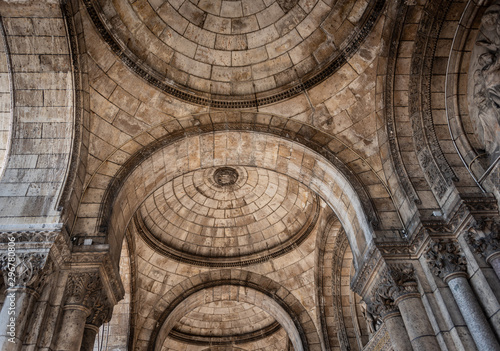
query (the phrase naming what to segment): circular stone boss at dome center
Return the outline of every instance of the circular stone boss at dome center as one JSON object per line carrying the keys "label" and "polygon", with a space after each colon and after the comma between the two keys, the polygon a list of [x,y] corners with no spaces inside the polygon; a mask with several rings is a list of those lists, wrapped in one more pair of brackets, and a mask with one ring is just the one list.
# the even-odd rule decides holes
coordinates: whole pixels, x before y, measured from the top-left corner
{"label": "circular stone boss at dome center", "polygon": [[139,233],[147,243],[160,252],[172,258],[192,264],[208,266],[239,266],[259,262],[284,254],[303,241],[313,229],[319,214],[319,198],[307,188],[295,180],[284,175],[263,168],[235,166],[233,167],[216,167],[197,170],[176,178],[159,188],[147,198],[136,213],[134,222]]}
{"label": "circular stone boss at dome center", "polygon": [[104,38],[127,65],[152,84],[181,99],[200,104],[209,104],[216,107],[248,107],[274,102],[293,96],[325,79],[341,67],[356,50],[370,31],[384,4],[384,0],[139,0],[132,2],[125,0],[85,0],[91,18],[99,29]]}

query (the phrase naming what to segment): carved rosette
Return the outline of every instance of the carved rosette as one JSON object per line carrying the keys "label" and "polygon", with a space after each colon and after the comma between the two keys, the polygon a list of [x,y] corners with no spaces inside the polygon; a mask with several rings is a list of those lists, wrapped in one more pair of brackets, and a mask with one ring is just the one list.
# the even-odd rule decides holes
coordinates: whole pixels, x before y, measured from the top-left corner
{"label": "carved rosette", "polygon": [[439,241],[431,241],[426,254],[425,255],[432,272],[446,282],[454,277],[458,275],[466,275],[467,263],[465,256],[461,252],[459,245],[455,241],[447,240],[441,240]]}
{"label": "carved rosette", "polygon": [[[500,256],[500,222],[494,222],[490,221],[490,225],[485,221],[480,221],[468,230],[465,236],[467,242],[474,253],[482,255],[487,261]],[[484,232],[490,231],[483,236],[479,236],[479,231]]]}
{"label": "carved rosette", "polygon": [[44,284],[48,275],[52,272],[52,265],[48,259],[48,252],[43,253],[37,252],[18,252],[13,255],[8,253],[3,253],[0,259],[2,272],[4,277],[5,285],[9,288],[30,288],[38,292]]}
{"label": "carved rosette", "polygon": [[101,280],[97,272],[87,273],[86,271],[81,273],[73,273],[69,275],[66,287],[66,300],[65,307],[71,307],[80,306],[90,310],[95,306],[102,293],[103,288]]}

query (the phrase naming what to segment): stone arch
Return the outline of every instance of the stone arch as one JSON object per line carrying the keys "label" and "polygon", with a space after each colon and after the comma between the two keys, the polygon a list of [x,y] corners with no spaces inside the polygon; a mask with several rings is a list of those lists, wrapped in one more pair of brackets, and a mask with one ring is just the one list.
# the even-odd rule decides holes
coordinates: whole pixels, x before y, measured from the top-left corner
{"label": "stone arch", "polygon": [[352,291],[350,287],[352,266],[352,254],[348,244],[347,237],[339,221],[335,216],[328,216],[322,225],[324,229],[319,234],[317,238],[318,253],[317,254],[316,275],[318,307],[318,315],[319,323],[322,327],[322,333],[325,350],[341,350],[345,348],[358,349],[360,343],[367,343],[364,325],[360,326],[357,320],[358,314],[356,308],[359,303],[359,296]]}
{"label": "stone arch", "polygon": [[67,177],[73,142],[74,120],[74,91],[71,56],[69,49],[68,34],[61,8],[43,3],[38,3],[23,16],[19,16],[19,8],[13,5],[2,8],[2,21],[10,60],[13,89],[15,96],[12,107],[12,131],[9,155],[4,166],[4,174],[0,181],[0,192],[10,199],[0,202],[0,224],[12,230],[27,229],[26,218],[31,218],[30,228],[42,227],[47,228],[60,226],[60,218],[59,199]]}
{"label": "stone arch", "polygon": [[[273,316],[287,332],[296,350],[321,350],[320,339],[313,321],[298,299],[284,287],[269,278],[255,273],[242,270],[213,270],[185,280],[172,289],[161,299],[156,307],[147,318],[155,325],[150,336],[143,332],[141,336],[149,341],[148,351],[160,349],[162,341],[167,336],[177,318],[190,308],[194,308],[203,303],[200,299],[206,292],[215,289],[224,289],[227,298],[237,298],[241,301],[246,301],[253,304],[258,304]],[[208,299],[213,298],[208,295]]]}
{"label": "stone arch", "polygon": [[[189,171],[207,167],[231,165],[250,165],[283,173],[309,187],[327,202],[338,216],[348,234],[351,246],[356,257],[360,257],[372,239],[372,228],[366,217],[364,209],[357,192],[343,174],[322,156],[303,146],[283,138],[272,135],[235,131],[225,131],[189,136],[156,151],[136,165],[123,177],[119,175],[117,179],[126,178],[113,184],[108,190],[109,204],[101,205],[101,215],[103,209],[112,208],[112,203],[121,203],[121,208],[117,211],[113,211],[106,227],[112,250],[119,250],[126,226],[142,201],[161,185],[172,179]],[[227,147],[228,140],[236,145]],[[266,158],[262,153],[266,147]],[[173,157],[178,157],[174,165]],[[145,176],[154,173],[154,177]]]}
{"label": "stone arch", "polygon": [[[155,172],[154,178],[149,179],[147,184],[135,186],[133,192],[140,187],[140,192],[133,196],[135,205],[144,196],[165,180],[160,174],[166,170],[153,168],[153,162],[165,163],[160,159],[171,157],[170,152],[177,153],[182,149],[183,157],[182,161],[177,161],[178,173],[201,167],[211,166],[205,160],[182,170],[181,163],[186,161],[188,142],[194,143],[190,147],[199,153],[201,142],[203,147],[214,148],[213,143],[207,146],[207,140],[215,135],[242,133],[253,136],[247,140],[239,140],[239,146],[251,150],[249,146],[255,146],[253,159],[242,157],[242,161],[230,159],[223,162],[250,162],[260,167],[267,162],[273,164],[268,166],[275,169],[278,161],[294,169],[294,174],[299,175],[303,171],[302,183],[313,186],[318,193],[332,206],[333,197],[340,200],[341,193],[335,183],[352,184],[344,189],[349,189],[350,195],[337,202],[341,207],[339,216],[351,238],[355,238],[351,222],[347,217],[357,218],[356,222],[365,223],[361,226],[366,242],[371,242],[370,227],[388,230],[400,228],[401,224],[398,220],[397,210],[392,203],[390,192],[374,171],[367,171],[368,185],[349,169],[334,150],[338,145],[338,140],[309,126],[296,121],[272,115],[252,113],[233,113],[223,113],[203,114],[162,124],[130,141],[114,152],[94,173],[79,206],[78,214],[71,231],[72,235],[83,233],[109,232],[111,242],[119,248],[123,231],[135,209],[130,207],[131,202],[125,209],[127,215],[111,213],[113,205],[133,178],[141,175],[137,171],[141,166],[149,169],[146,174],[152,174],[151,169]],[[288,155],[280,155],[278,151],[280,143],[284,147],[296,145],[295,152],[302,157],[305,150],[310,168],[299,169],[289,148]],[[272,156],[266,160],[255,159],[255,153],[258,157],[263,157],[262,149],[263,145],[254,145],[258,138],[274,140],[270,145],[272,149]],[[385,200],[382,211],[385,217],[380,217],[372,205],[372,197]],[[357,258],[364,248],[359,248],[352,242],[353,250]],[[222,166],[223,164],[211,158],[212,166]],[[325,176],[329,179],[331,186],[320,179]],[[226,158],[226,151],[220,155]],[[117,219],[117,215],[121,220],[121,225]],[[120,225],[117,232],[116,224]],[[350,214],[345,213],[350,208]]]}
{"label": "stone arch", "polygon": [[0,96],[2,102],[0,106],[0,180],[2,177],[9,154],[12,131],[13,120],[12,105],[13,98],[12,85],[12,74],[9,51],[4,30],[3,23],[0,18],[0,80]]}
{"label": "stone arch", "polygon": [[411,8],[406,4],[393,2],[387,5],[387,20],[384,26],[384,37],[387,43],[380,55],[385,58],[377,67],[377,76],[383,83],[382,87],[376,91],[384,102],[380,108],[381,122],[377,124],[379,139],[380,156],[384,165],[384,171],[390,187],[394,195],[394,201],[401,209],[401,215],[407,228],[411,228],[417,209],[416,204],[422,203],[419,195],[410,179],[409,173],[402,154],[401,146],[408,143],[403,132],[399,131],[396,121],[400,116],[397,100],[401,89],[401,84],[396,72],[400,71],[397,63],[399,46],[407,14]]}

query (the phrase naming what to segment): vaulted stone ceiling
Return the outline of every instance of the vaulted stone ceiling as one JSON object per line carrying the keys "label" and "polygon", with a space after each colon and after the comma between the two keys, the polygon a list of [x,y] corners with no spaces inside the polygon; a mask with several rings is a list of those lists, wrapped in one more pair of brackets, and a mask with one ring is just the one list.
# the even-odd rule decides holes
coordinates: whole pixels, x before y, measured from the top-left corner
{"label": "vaulted stone ceiling", "polygon": [[96,25],[106,32],[105,38],[115,51],[121,55],[126,64],[155,85],[183,100],[200,104],[210,104],[216,107],[248,107],[278,101],[298,94],[302,91],[317,84],[338,70],[357,49],[370,30],[381,11],[384,1],[308,0],[218,0],[214,1],[202,0],[136,1],[103,1],[93,4],[87,3]]}
{"label": "vaulted stone ceiling", "polygon": [[[315,266],[316,255],[326,234],[322,229],[331,217],[332,198],[343,199],[336,204],[349,231],[362,236],[366,219],[352,219],[357,206],[365,207],[373,216],[372,223],[382,221],[382,226],[400,225],[394,214],[375,218],[371,201],[350,205],[352,190],[342,185],[348,178],[391,211],[394,206],[381,172],[382,162],[376,151],[375,86],[376,56],[385,19],[381,12],[385,1],[317,0],[235,0],[224,1],[186,0],[84,1],[86,15],[82,19],[89,54],[90,104],[92,115],[89,150],[94,157],[88,169],[95,169],[76,215],[75,230],[110,225],[110,233],[126,230],[132,259],[130,342],[140,349],[185,350],[301,350],[302,344],[339,343],[335,332],[331,341],[319,341],[320,318],[334,318],[331,311],[317,309],[314,284],[321,272]],[[223,136],[224,129],[253,130],[283,138],[297,138],[335,163],[340,171],[327,171],[322,160],[293,145],[255,136]],[[92,220],[97,195],[116,202],[110,218]],[[215,133],[212,140],[178,143],[178,128],[186,134]],[[114,165],[122,167],[112,186],[103,194],[99,189],[108,181],[105,175]],[[210,278],[203,290],[191,291],[187,285]],[[360,256],[366,245],[361,237],[353,248]],[[279,296],[267,296],[266,289],[275,289]],[[149,151],[138,151],[154,139]],[[260,114],[244,112],[257,107]],[[161,176],[163,166],[169,176]],[[289,311],[282,306],[296,306]]]}

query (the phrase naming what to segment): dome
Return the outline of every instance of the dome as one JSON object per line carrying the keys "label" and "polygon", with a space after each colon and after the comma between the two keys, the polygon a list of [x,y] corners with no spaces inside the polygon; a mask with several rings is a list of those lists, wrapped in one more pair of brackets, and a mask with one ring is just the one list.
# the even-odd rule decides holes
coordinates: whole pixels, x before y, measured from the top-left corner
{"label": "dome", "polygon": [[179,260],[199,265],[214,266],[234,266],[254,263],[278,256],[289,251],[293,245],[303,241],[315,225],[318,214],[318,197],[307,188],[295,180],[285,175],[257,167],[227,166],[200,169],[178,177],[159,188],[143,202],[136,214],[135,221],[140,235],[155,248],[160,248],[164,254]]}
{"label": "dome", "polygon": [[181,99],[199,104],[235,108],[248,107],[270,103],[291,97],[319,83],[340,68],[357,49],[370,30],[383,6],[384,1],[323,0],[177,0],[107,1],[101,0],[100,5],[87,2],[87,6],[94,22],[109,45],[129,67],[152,84]]}

